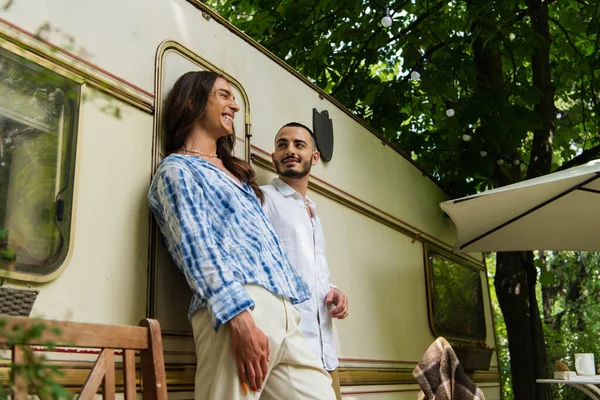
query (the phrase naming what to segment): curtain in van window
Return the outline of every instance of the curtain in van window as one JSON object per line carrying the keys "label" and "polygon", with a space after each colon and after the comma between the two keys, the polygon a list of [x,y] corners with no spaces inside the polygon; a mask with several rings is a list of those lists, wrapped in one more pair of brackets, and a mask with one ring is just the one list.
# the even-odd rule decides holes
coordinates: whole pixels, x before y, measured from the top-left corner
{"label": "curtain in van window", "polygon": [[55,73],[12,54],[0,48],[0,268],[21,272],[40,274],[48,273],[51,265],[57,261],[66,240],[61,223],[66,218],[58,213],[64,205],[59,196],[69,185],[66,168],[72,158],[72,101],[78,97],[78,88],[75,92],[73,83]]}

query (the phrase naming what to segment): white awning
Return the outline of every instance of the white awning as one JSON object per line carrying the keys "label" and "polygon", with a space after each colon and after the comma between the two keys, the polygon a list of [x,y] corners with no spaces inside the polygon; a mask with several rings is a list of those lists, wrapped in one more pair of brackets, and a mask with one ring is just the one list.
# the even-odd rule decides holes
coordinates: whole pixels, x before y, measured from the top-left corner
{"label": "white awning", "polygon": [[539,250],[565,250],[600,251],[600,160],[595,160],[585,165],[470,196],[441,203],[441,207],[453,220],[457,229],[457,239],[455,250],[463,252]]}

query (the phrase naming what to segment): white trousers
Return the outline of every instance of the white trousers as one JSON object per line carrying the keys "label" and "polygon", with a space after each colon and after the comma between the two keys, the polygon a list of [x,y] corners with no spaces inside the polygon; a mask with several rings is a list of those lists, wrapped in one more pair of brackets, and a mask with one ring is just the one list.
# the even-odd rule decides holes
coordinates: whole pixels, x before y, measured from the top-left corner
{"label": "white trousers", "polygon": [[231,337],[229,324],[224,324],[218,332],[214,331],[207,309],[203,307],[192,316],[192,323],[197,359],[197,367],[195,379],[195,400],[289,400],[336,400],[331,378],[323,368],[318,359],[312,354],[299,329],[300,314],[288,300],[275,295],[258,285],[248,285],[244,287],[255,303],[255,309],[250,311],[256,326],[269,338],[270,354],[267,377],[260,392],[254,392],[250,389],[249,394],[245,395],[238,375],[237,368],[231,345]]}

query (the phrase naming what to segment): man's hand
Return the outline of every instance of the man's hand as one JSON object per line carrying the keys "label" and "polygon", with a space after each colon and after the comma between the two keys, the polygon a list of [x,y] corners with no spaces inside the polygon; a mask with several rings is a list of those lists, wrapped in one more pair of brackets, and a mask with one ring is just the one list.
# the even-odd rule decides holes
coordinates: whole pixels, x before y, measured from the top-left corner
{"label": "man's hand", "polygon": [[341,291],[336,288],[331,288],[326,297],[326,303],[335,305],[335,308],[328,310],[332,318],[345,319],[348,315],[349,307],[347,298]]}
{"label": "man's hand", "polygon": [[268,362],[270,359],[270,351],[268,338],[261,330],[257,328],[248,310],[246,310],[230,320],[232,349],[237,365],[240,382],[243,384],[247,382],[249,386],[254,392],[261,388],[268,371]]}

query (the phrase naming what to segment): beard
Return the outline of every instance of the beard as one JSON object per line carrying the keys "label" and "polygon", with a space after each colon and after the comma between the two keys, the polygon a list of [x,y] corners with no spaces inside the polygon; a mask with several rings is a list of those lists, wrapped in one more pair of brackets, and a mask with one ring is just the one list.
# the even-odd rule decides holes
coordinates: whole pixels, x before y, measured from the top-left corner
{"label": "beard", "polygon": [[309,174],[312,166],[310,159],[304,162],[300,162],[300,170],[290,169],[283,170],[280,162],[275,162],[275,167],[278,174],[285,177],[297,179],[302,178]]}

